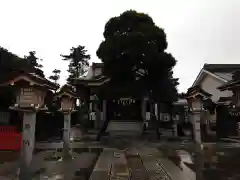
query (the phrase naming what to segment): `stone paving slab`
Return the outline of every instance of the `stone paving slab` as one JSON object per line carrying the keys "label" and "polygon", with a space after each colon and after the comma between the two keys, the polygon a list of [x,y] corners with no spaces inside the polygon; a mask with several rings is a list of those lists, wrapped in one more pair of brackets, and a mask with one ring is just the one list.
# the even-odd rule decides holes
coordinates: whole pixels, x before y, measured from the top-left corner
{"label": "stone paving slab", "polygon": [[[165,170],[165,165],[164,167],[159,164],[159,160],[162,156],[162,152],[161,154],[160,151],[154,148],[141,148],[139,151],[141,157],[144,165],[149,176],[149,180],[161,179],[164,180],[186,180],[184,179],[180,179],[176,178],[176,179],[170,175],[168,171]],[[173,166],[177,166],[175,165],[173,164]]]}
{"label": "stone paving slab", "polygon": [[76,153],[73,153],[73,156],[76,158],[72,160],[60,161],[44,161],[43,164],[39,164],[38,168],[43,167],[44,167],[46,171],[45,171],[38,176],[37,175],[34,179],[38,180],[41,179],[51,179],[55,180],[59,179],[70,180],[74,179],[76,176],[76,172],[77,172],[82,169],[86,169],[90,167],[94,159],[95,157],[96,159],[96,154],[92,153],[84,152],[80,154]]}
{"label": "stone paving slab", "polygon": [[148,180],[149,178],[145,168],[141,160],[140,156],[135,154],[135,153],[131,155],[130,152],[128,152],[127,157],[128,161],[128,165],[130,169],[131,175],[131,179],[136,180]]}
{"label": "stone paving slab", "polygon": [[115,179],[116,177],[116,179],[120,178],[125,179],[129,179],[129,171],[126,158],[125,156],[125,152],[123,151],[118,151],[120,150],[116,151],[115,150],[113,157],[112,166],[111,168],[110,179]]}
{"label": "stone paving slab", "polygon": [[114,149],[103,149],[103,150],[99,157],[92,173],[90,177],[90,180],[98,180],[101,176],[101,180],[108,180],[109,178],[110,173],[112,165],[113,156],[114,152]]}

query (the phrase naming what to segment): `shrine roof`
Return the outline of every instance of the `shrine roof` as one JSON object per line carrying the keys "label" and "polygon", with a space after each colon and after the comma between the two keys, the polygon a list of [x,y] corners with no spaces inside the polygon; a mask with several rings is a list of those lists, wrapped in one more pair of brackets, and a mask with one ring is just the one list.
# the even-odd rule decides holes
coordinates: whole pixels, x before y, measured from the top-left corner
{"label": "shrine roof", "polygon": [[15,71],[6,79],[4,81],[1,85],[2,86],[13,85],[17,82],[21,80],[29,81],[30,83],[30,80],[32,84],[40,86],[45,87],[52,90],[56,90],[59,86],[49,80],[34,73],[30,73],[25,71]]}
{"label": "shrine roof", "polygon": [[205,91],[199,86],[195,86],[190,88],[189,88],[186,94],[186,98],[197,97],[195,96],[200,96],[204,97],[209,98],[213,95]]}
{"label": "shrine roof", "polygon": [[72,84],[74,85],[78,85],[93,86],[98,86],[104,84],[104,83],[109,81],[109,78],[105,76],[101,75],[97,76],[94,76],[94,77],[90,79],[82,78],[75,78],[71,79]]}

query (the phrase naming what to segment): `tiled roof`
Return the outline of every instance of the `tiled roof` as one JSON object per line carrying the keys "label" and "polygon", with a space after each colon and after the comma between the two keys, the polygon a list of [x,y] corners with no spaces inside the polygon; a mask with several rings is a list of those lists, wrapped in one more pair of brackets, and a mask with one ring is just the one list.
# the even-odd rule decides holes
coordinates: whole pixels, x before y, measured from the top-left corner
{"label": "tiled roof", "polygon": [[203,68],[208,71],[212,73],[221,73],[219,72],[226,73],[232,73],[238,70],[240,70],[240,64],[204,64],[204,67]]}

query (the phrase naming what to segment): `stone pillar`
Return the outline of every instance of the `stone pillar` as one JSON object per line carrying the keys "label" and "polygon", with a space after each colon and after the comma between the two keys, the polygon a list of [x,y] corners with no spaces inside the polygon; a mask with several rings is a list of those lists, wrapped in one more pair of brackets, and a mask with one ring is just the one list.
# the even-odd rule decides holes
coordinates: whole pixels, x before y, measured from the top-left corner
{"label": "stone pillar", "polygon": [[31,169],[30,167],[32,159],[34,147],[35,147],[35,132],[36,116],[36,112],[34,111],[25,111],[24,113],[23,120],[23,124],[22,143],[21,159],[20,172],[19,179],[22,180],[28,180],[32,179],[31,176]]}
{"label": "stone pillar", "polygon": [[158,115],[158,105],[159,104],[155,103],[155,107],[154,107],[156,119],[159,120]]}
{"label": "stone pillar", "polygon": [[178,135],[178,125],[179,119],[179,115],[176,115],[174,119],[173,117],[173,128],[174,134],[173,132],[174,137],[177,137]]}
{"label": "stone pillar", "polygon": [[201,129],[200,125],[201,115],[201,111],[193,111],[192,114],[193,132],[194,132],[194,139],[197,144],[201,144],[202,140],[201,142]]}
{"label": "stone pillar", "polygon": [[63,140],[63,157],[65,157],[69,156],[70,144],[70,139],[71,123],[71,114],[70,112],[68,113],[64,113],[64,125]]}

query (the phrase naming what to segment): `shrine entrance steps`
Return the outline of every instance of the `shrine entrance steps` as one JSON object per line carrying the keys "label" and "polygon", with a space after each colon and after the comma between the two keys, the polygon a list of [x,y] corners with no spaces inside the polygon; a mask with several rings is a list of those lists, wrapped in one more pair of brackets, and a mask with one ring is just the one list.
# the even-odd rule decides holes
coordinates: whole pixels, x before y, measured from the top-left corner
{"label": "shrine entrance steps", "polygon": [[106,130],[107,133],[108,131],[109,136],[114,137],[116,136],[121,137],[140,137],[142,135],[143,129],[143,122],[137,121],[130,121],[120,120],[122,121],[117,120],[114,120],[110,121]]}

